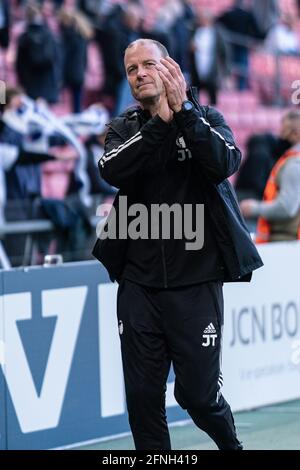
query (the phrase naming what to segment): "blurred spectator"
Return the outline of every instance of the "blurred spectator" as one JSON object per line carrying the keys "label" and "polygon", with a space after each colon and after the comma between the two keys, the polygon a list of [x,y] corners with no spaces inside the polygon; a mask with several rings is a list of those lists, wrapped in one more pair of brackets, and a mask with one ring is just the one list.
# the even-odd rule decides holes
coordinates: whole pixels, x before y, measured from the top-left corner
{"label": "blurred spectator", "polygon": [[1,78],[5,78],[7,65],[6,64],[6,51],[9,45],[10,25],[10,15],[9,4],[8,0],[0,0],[0,69],[2,69]]}
{"label": "blurred spectator", "polygon": [[58,32],[58,27],[56,14],[56,10],[58,6],[58,5],[53,2],[53,0],[44,0],[41,4],[41,12],[44,23],[48,26],[51,32],[52,32],[56,37]]}
{"label": "blurred spectator", "polygon": [[210,11],[202,11],[198,16],[198,26],[192,39],[191,84],[200,89],[204,89],[208,92],[210,99],[210,103],[214,106],[217,102],[217,92],[220,85],[220,81],[230,74],[229,57],[229,53],[228,48],[225,44],[220,28],[214,24],[214,18]]}
{"label": "blurred spectator", "polygon": [[63,5],[64,1],[65,0],[53,0],[56,7],[57,8],[59,8]]}
{"label": "blurred spectator", "polygon": [[6,49],[8,48],[9,42],[9,33],[10,19],[9,4],[8,0],[0,0],[0,47]]}
{"label": "blurred spectator", "polygon": [[[16,146],[3,143],[0,140],[0,225],[4,223],[5,219],[4,215],[4,211],[6,203],[6,192],[5,171],[9,170],[16,161],[18,157],[18,149]],[[0,136],[1,134],[1,130],[2,124],[0,120]]]}
{"label": "blurred spectator", "polygon": [[276,26],[278,22],[280,14],[280,9],[278,4],[278,0],[252,0],[252,11],[256,21],[259,29],[264,37],[266,36],[272,27]]}
{"label": "blurred spectator", "polygon": [[180,66],[182,71],[189,82],[190,63],[189,62],[189,45],[191,36],[194,28],[195,14],[190,4],[185,0],[165,0],[165,1],[157,12],[156,20],[153,27],[153,32],[158,35],[156,39],[163,43],[167,49],[169,53]]}
{"label": "blurred spectator", "polygon": [[71,114],[61,117],[62,122],[68,126],[74,133],[77,136],[81,138],[86,137],[93,135],[100,135],[105,131],[105,127],[109,120],[109,115],[107,109],[100,103],[96,103],[86,108],[81,114]]}
{"label": "blurred spectator", "polygon": [[274,154],[276,142],[276,138],[271,134],[257,134],[250,137],[247,143],[246,150],[246,156],[240,168],[235,185],[236,192],[239,200],[242,200],[248,198],[262,199],[265,187],[272,168],[274,164]]}
{"label": "blurred spectator", "polygon": [[73,112],[80,113],[82,100],[82,93],[87,63],[87,52],[88,42],[93,36],[93,30],[85,16],[77,10],[72,11],[62,8],[59,13],[59,18],[62,35],[63,57],[63,79],[64,85],[70,89],[72,94],[73,108]]}
{"label": "blurred spectator", "polygon": [[26,12],[27,24],[26,31],[19,37],[17,55],[16,68],[19,82],[23,87],[27,95],[34,99],[42,97],[49,103],[54,103],[58,101],[59,90],[61,75],[61,63],[59,49],[55,39],[48,27],[44,22],[41,12],[41,7],[35,2],[30,2],[27,7]]}
{"label": "blurred spectator", "polygon": [[41,135],[41,131],[30,123],[27,123],[24,117],[26,111],[25,98],[22,91],[17,88],[8,88],[6,94],[6,103],[2,106],[2,110],[0,134],[0,142],[4,144],[15,146],[18,150],[18,159],[6,174],[8,199],[13,200],[17,200],[26,205],[31,199],[41,195],[41,172],[40,163],[45,161],[59,159],[66,160],[65,156],[57,151],[57,147],[49,148],[49,137]]}
{"label": "blurred spectator", "polygon": [[188,84],[190,81],[190,61],[189,46],[196,19],[194,10],[188,0],[179,0],[180,7],[179,13],[171,29],[171,33],[174,39],[173,54],[172,56],[177,63],[179,64],[182,71],[187,80]]}
{"label": "blurred spectator", "polygon": [[236,0],[233,8],[226,12],[218,18],[218,22],[222,24],[230,34],[228,38],[232,48],[232,60],[236,70],[235,74],[237,77],[237,86],[239,90],[243,90],[249,88],[248,79],[249,57],[249,51],[250,45],[249,40],[258,39],[262,39],[264,35],[260,30],[253,14],[249,9],[247,0]]}
{"label": "blurred spectator", "polygon": [[287,54],[293,54],[298,55],[300,51],[299,39],[296,30],[297,22],[297,18],[290,14],[284,14],[279,23],[271,29],[266,39],[265,44],[266,49],[272,53]]}
{"label": "blurred spectator", "polygon": [[[98,23],[103,13],[103,1],[101,0],[79,0],[78,6],[93,22]],[[107,13],[109,12],[108,10]]]}
{"label": "blurred spectator", "polygon": [[280,137],[288,141],[291,146],[279,159],[273,168],[265,188],[263,202],[252,199],[246,199],[241,202],[241,209],[244,216],[247,217],[259,216],[257,227],[257,234],[256,243],[263,243],[271,241],[293,240],[300,239],[300,110],[295,110],[287,113],[283,119],[281,128]]}
{"label": "blurred spectator", "polygon": [[91,137],[86,141],[86,145],[88,157],[88,172],[91,184],[91,188],[90,191],[93,196],[98,196],[105,198],[116,195],[117,189],[108,184],[99,174],[98,163],[104,152],[104,148],[105,138],[107,133],[107,129],[103,129],[103,131],[99,134]]}
{"label": "blurred spectator", "polygon": [[123,60],[123,53],[129,43],[141,36],[141,28],[144,11],[140,5],[131,2],[122,8],[117,7],[111,12],[110,16],[106,19],[103,32],[104,36],[102,44],[102,50],[105,69],[105,81],[103,93],[115,99],[115,104],[113,114],[119,114],[121,110],[125,110],[132,102],[132,98],[125,75]]}
{"label": "blurred spectator", "polygon": [[[40,187],[41,175],[39,166],[33,163],[25,166],[15,165],[6,173],[8,199],[20,201],[20,205],[24,207],[20,212],[27,212],[28,200],[40,194]],[[8,88],[6,95],[6,103],[4,106],[2,118],[2,130],[0,139],[4,143],[14,145],[20,150],[23,146],[23,128],[19,125],[19,121],[14,119],[14,115],[22,114],[22,91],[16,88]]]}
{"label": "blurred spectator", "polygon": [[[23,113],[23,95],[21,90],[14,88],[8,88],[6,94],[6,103],[2,107],[3,113],[0,120],[0,151],[6,148],[4,155],[0,155],[3,160],[1,165],[6,171],[6,190],[2,186],[2,198],[5,197],[7,192],[6,216],[7,220],[15,220],[19,221],[34,218],[36,215],[36,206],[35,202],[36,198],[40,196],[41,186],[41,172],[40,163],[49,160],[53,160],[54,156],[42,151],[38,152],[29,151],[24,148],[24,133],[25,129],[22,123],[22,120],[17,118]],[[26,237],[22,235],[9,236],[5,242],[6,250],[10,257],[15,257],[13,261],[18,264],[22,262],[23,253],[26,241]]]}

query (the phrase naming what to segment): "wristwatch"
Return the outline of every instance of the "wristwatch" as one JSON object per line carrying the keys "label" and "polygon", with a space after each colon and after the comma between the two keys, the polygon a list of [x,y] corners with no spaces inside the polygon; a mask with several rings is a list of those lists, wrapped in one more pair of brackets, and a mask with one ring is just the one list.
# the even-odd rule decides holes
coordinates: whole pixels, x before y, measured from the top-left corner
{"label": "wristwatch", "polygon": [[186,112],[188,112],[194,109],[195,108],[193,103],[191,101],[187,100],[184,100],[182,104],[181,111]]}

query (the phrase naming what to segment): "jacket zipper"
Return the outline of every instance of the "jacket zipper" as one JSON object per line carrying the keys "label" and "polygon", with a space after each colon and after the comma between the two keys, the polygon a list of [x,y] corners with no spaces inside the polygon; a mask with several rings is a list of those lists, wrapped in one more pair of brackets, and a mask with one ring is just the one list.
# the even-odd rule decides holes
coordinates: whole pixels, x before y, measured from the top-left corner
{"label": "jacket zipper", "polygon": [[[165,250],[164,241],[165,240],[161,239],[161,252],[163,268],[163,278],[164,288],[168,288],[167,271],[165,255]],[[162,194],[161,195],[162,183],[162,176],[164,172],[166,163],[164,160],[162,167],[162,171],[160,175],[159,197],[159,204],[161,204]]]}

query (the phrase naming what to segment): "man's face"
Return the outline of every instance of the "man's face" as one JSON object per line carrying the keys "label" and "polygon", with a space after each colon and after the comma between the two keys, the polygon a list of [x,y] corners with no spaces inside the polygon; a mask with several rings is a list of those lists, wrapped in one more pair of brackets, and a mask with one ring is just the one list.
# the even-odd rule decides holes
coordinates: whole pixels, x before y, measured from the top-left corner
{"label": "man's face", "polygon": [[10,100],[9,105],[8,103],[7,109],[15,110],[21,107],[23,103],[22,97],[23,98],[22,94],[15,94]]}
{"label": "man's face", "polygon": [[280,137],[285,140],[287,140],[293,143],[294,131],[291,121],[287,118],[283,118],[281,124]]}
{"label": "man's face", "polygon": [[153,99],[159,98],[164,91],[164,86],[162,81],[155,66],[157,64],[159,64],[162,57],[159,49],[152,43],[144,45],[138,44],[127,50],[124,58],[124,62],[128,81],[131,88],[132,95],[137,101],[141,102]]}

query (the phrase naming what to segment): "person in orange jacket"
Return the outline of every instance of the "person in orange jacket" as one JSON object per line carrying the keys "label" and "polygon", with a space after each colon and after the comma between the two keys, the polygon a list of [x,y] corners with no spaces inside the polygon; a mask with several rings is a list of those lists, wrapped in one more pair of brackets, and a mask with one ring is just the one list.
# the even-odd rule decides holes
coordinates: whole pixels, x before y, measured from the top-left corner
{"label": "person in orange jacket", "polygon": [[245,217],[258,217],[256,239],[256,243],[264,243],[276,241],[291,240],[300,239],[300,110],[292,110],[287,113],[283,119],[280,133],[280,137],[290,142],[291,146],[279,159],[274,166],[272,170],[266,185],[263,197],[263,201],[252,199],[243,200],[240,205],[241,211]]}

